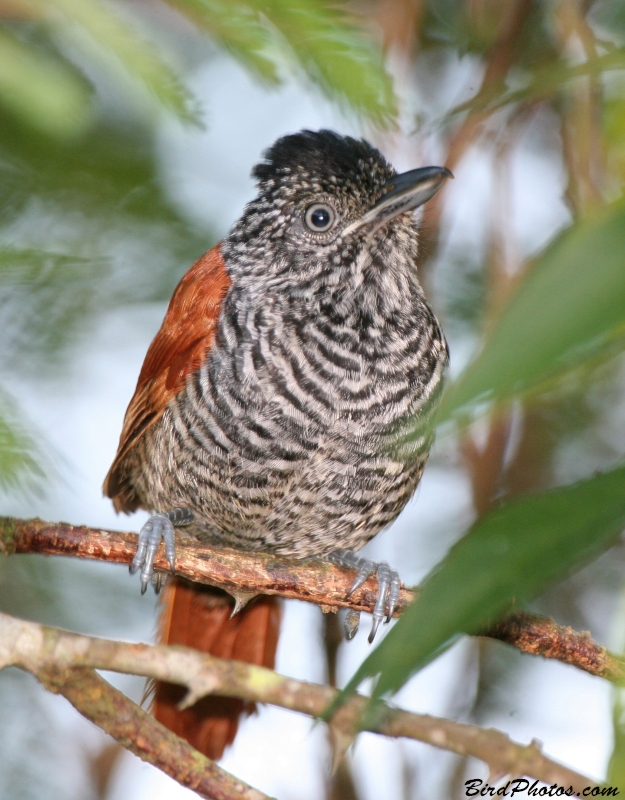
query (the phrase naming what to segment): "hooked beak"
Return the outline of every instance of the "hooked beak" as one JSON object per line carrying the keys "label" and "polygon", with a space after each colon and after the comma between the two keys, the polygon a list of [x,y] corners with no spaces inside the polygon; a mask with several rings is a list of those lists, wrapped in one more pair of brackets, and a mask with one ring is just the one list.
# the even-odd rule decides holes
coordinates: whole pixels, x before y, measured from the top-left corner
{"label": "hooked beak", "polygon": [[430,200],[441,187],[447,178],[453,178],[451,171],[444,167],[431,166],[412,170],[392,177],[383,187],[383,194],[373,207],[358,220],[352,223],[343,231],[343,235],[349,234],[363,225],[374,223],[373,231],[377,230],[388,221],[399,214],[415,209]]}

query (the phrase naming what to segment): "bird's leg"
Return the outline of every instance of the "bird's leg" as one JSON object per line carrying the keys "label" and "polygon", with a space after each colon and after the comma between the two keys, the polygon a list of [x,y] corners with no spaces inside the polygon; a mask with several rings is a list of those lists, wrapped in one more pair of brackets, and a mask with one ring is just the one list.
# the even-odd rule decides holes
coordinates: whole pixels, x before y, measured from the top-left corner
{"label": "bird's leg", "polygon": [[189,524],[193,518],[191,511],[185,508],[175,508],[163,514],[159,513],[152,515],[141,529],[138,538],[137,550],[129,569],[130,573],[134,574],[141,568],[141,594],[145,593],[148,585],[151,581],[156,592],[160,591],[164,581],[160,573],[154,573],[154,561],[156,553],[163,540],[165,544],[165,554],[170,566],[171,573],[175,574],[175,538],[174,527],[181,527]]}
{"label": "bird's leg", "polygon": [[[355,591],[362,586],[371,575],[375,574],[378,582],[378,592],[374,609],[372,626],[368,639],[370,643],[374,640],[380,623],[385,616],[385,623],[389,623],[399,600],[401,583],[398,572],[390,567],[386,562],[377,563],[358,556],[353,551],[340,549],[328,555],[328,560],[341,566],[351,567],[358,570],[356,577],[347,595],[348,597]],[[358,629],[359,623],[359,613],[350,609],[345,620],[345,632],[348,639],[352,639]]]}

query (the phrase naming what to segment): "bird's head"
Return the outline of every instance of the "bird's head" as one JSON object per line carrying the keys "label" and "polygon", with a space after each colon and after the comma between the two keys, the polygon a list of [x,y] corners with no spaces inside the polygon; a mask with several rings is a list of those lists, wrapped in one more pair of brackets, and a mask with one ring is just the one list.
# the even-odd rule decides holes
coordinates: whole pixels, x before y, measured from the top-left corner
{"label": "bird's head", "polygon": [[258,195],[246,208],[224,243],[224,254],[229,262],[230,269],[245,275],[269,276],[303,275],[363,262],[362,256],[391,255],[394,246],[402,250],[404,259],[413,261],[416,256],[417,234],[414,212],[434,195],[451,174],[445,167],[425,167],[398,175],[378,150],[365,141],[339,135],[329,130],[305,131],[281,138],[264,153],[265,160],[255,167],[252,174],[257,179]]}

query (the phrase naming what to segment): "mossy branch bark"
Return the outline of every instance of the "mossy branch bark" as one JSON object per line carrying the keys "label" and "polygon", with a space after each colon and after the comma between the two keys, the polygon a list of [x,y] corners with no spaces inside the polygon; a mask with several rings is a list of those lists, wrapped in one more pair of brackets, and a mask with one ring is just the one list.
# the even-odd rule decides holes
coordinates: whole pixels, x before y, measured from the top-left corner
{"label": "mossy branch bark", "polygon": [[[347,594],[353,580],[353,571],[322,561],[306,561],[204,545],[189,544],[178,549],[176,567],[177,574],[195,581],[221,587],[233,595],[269,594],[316,603],[325,612],[347,608],[371,613],[374,609],[377,587],[373,577],[348,599]],[[587,633],[580,633],[541,616],[518,612],[500,621],[482,634],[514,646],[524,652],[558,660],[596,676],[620,683],[625,677],[625,662],[593,641]],[[129,564],[136,550],[136,534],[117,532],[59,523],[50,523],[37,519],[25,520],[0,516],[0,551],[8,555],[15,553],[37,553],[49,555],[59,555]],[[414,598],[416,593],[403,587],[395,616],[400,615]],[[169,571],[162,547],[155,562],[157,570]]]}
{"label": "mossy branch bark", "polygon": [[[18,666],[32,673],[48,688],[67,697],[78,710],[142,758],[156,764],[182,783],[204,796],[224,800],[262,800],[265,796],[229,775],[168,731],[96,674],[93,669],[103,669],[149,677],[186,686],[189,691],[183,703],[187,707],[209,693],[275,705],[319,718],[338,695],[335,689],[284,677],[264,668],[208,656],[188,648],[129,644],[73,634],[0,614],[0,667]],[[578,792],[595,785],[590,779],[546,757],[535,742],[525,746],[513,742],[503,733],[426,715],[416,714],[382,704],[366,714],[367,698],[357,695],[346,702],[329,721],[332,739],[342,755],[358,733],[363,730],[394,737],[408,737],[463,755],[473,756],[485,762],[494,775],[526,776]]]}
{"label": "mossy branch bark", "polygon": [[[38,667],[33,664],[31,652],[29,657],[14,664],[29,671],[50,691],[64,696],[81,714],[114,738],[118,743],[143,760],[157,767],[181,784],[208,800],[273,800],[266,795],[228,773],[159,723],[149,714],[104,680],[94,669],[86,667],[60,667],[51,654]],[[64,632],[46,629],[42,647],[47,648],[55,634]]]}

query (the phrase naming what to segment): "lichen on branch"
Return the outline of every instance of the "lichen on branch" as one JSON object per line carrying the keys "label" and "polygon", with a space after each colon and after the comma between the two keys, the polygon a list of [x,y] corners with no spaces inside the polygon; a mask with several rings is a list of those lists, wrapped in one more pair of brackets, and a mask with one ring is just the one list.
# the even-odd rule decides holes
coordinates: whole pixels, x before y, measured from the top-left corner
{"label": "lichen on branch", "polygon": [[[347,595],[353,580],[353,571],[319,560],[297,560],[262,553],[220,548],[205,544],[188,544],[177,549],[176,573],[194,581],[221,587],[233,595],[250,596],[257,594],[269,594],[316,603],[325,612],[346,608],[372,613],[376,601],[377,587],[375,579],[371,578],[348,599]],[[619,683],[625,678],[625,662],[593,641],[588,635],[556,624],[553,620],[518,611],[501,620],[482,634],[516,647],[524,652],[558,660],[596,676]],[[66,556],[129,564],[136,550],[136,534],[118,532],[33,519],[25,520],[0,516],[0,551],[8,555],[15,553],[35,553]],[[414,598],[417,590],[402,589],[395,616],[399,616]],[[156,570],[169,571],[162,547],[155,562]]]}
{"label": "lichen on branch", "polygon": [[[248,800],[263,800],[265,796],[229,775],[151,718],[145,712],[106,683],[94,670],[103,669],[173,682],[188,687],[184,704],[189,706],[208,693],[275,705],[319,718],[338,695],[335,689],[285,677],[262,667],[213,657],[188,648],[123,643],[78,635],[16,619],[0,613],[0,667],[17,666],[32,673],[50,690],[65,695],[79,711],[117,739],[121,744],[204,796],[228,800],[236,796]],[[502,732],[380,705],[375,714],[365,713],[368,699],[356,694],[339,709],[329,722],[333,740],[342,744],[341,755],[361,730],[394,737],[409,737],[464,756],[473,756],[485,762],[493,775],[526,775],[549,784],[571,787],[576,793],[594,785],[590,779],[546,757],[534,741],[527,747],[514,742]],[[237,782],[239,794],[230,794]]]}

